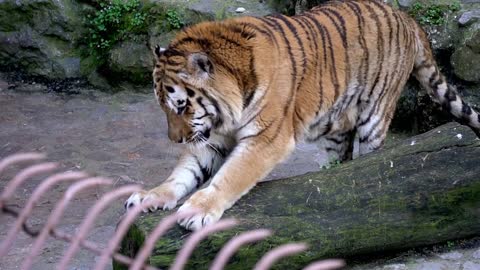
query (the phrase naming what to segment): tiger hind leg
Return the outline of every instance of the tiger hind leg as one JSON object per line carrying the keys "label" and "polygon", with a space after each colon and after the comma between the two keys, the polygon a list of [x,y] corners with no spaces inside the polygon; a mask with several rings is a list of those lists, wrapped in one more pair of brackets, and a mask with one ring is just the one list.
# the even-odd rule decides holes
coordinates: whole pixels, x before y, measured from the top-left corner
{"label": "tiger hind leg", "polygon": [[389,124],[391,120],[390,117],[386,117],[386,115],[372,115],[367,121],[359,123],[358,127],[359,145],[359,155],[363,155],[374,151],[380,148],[383,144],[386,137]]}
{"label": "tiger hind leg", "polygon": [[334,133],[325,135],[317,142],[321,152],[325,152],[328,158],[327,162],[338,161],[347,161],[353,159],[356,130],[350,130],[352,131]]}

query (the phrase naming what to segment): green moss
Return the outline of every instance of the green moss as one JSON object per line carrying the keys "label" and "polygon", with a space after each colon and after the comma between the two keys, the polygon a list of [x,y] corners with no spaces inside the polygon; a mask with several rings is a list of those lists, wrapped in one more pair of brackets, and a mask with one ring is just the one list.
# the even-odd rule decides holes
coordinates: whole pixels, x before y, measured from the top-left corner
{"label": "green moss", "polygon": [[417,2],[410,8],[409,13],[411,16],[415,17],[420,24],[427,25],[444,25],[446,22],[446,15],[450,14],[460,10],[460,2],[456,1],[452,1],[447,4],[443,4],[432,2]]}
{"label": "green moss", "polygon": [[146,34],[147,15],[142,9],[139,0],[113,0],[109,1],[103,1],[99,2],[99,9],[93,14],[87,15],[87,24],[88,30],[85,39],[88,49],[89,54],[94,56],[100,65],[105,61],[107,52],[118,42],[132,36],[140,34]]}
{"label": "green moss", "polygon": [[[132,225],[122,241],[120,246],[119,253],[123,254],[132,258],[134,258],[137,252],[145,241],[145,236],[143,232],[136,225]],[[117,261],[113,260],[112,265],[113,263],[113,269],[120,270],[129,269],[125,265]]]}

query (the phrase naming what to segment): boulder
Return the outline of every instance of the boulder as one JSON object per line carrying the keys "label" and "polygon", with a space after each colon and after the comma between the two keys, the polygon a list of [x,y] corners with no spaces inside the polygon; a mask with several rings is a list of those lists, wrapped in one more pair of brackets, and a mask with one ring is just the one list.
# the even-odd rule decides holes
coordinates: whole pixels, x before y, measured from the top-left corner
{"label": "boulder", "polygon": [[460,45],[456,49],[452,56],[451,61],[455,75],[464,80],[468,82],[480,83],[480,65],[477,63],[480,63],[480,23],[475,23],[465,30]]}
{"label": "boulder", "polygon": [[153,54],[147,45],[146,40],[142,40],[138,41],[124,41],[115,46],[109,53],[107,65],[109,67],[105,70],[101,71],[113,85],[118,84],[118,82],[125,81],[141,84],[151,83],[151,73],[153,69],[154,61]]}
{"label": "boulder", "polygon": [[83,33],[83,27],[81,14],[82,5],[71,0],[52,1],[48,0],[28,0],[24,1],[7,0],[0,2],[0,66],[9,69],[20,69],[30,75],[36,75],[54,79],[61,79],[81,76],[80,67],[80,58],[77,48],[77,42]]}

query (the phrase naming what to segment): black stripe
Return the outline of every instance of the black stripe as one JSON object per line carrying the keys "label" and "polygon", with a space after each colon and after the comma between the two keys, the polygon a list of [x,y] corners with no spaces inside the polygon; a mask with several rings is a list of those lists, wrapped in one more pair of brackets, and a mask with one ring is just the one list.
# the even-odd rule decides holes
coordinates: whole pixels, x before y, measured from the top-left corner
{"label": "black stripe", "polygon": [[456,99],[457,95],[456,95],[455,91],[454,91],[449,87],[444,95],[444,97],[447,101],[448,102],[452,102],[456,101]]}
{"label": "black stripe", "polygon": [[[224,114],[224,112],[219,108],[221,107],[216,99],[209,94],[205,89],[201,88],[199,90],[212,104],[215,108],[215,109],[218,113],[218,115],[220,122],[223,122]],[[231,105],[220,97],[222,105],[225,105],[230,118],[233,124],[235,119],[234,118],[232,109]]]}
{"label": "black stripe", "polygon": [[241,37],[247,40],[249,40],[256,37],[256,35],[254,31],[250,31],[246,29],[246,26],[252,28],[248,24],[244,23],[239,23],[241,24],[229,24],[225,26],[231,31],[239,34],[240,34]]}
{"label": "black stripe", "polygon": [[462,100],[462,113],[467,116],[470,116],[473,112],[470,106],[467,104]]}
{"label": "black stripe", "polygon": [[[328,121],[325,129],[322,133],[316,134],[318,135],[313,138],[307,138],[307,141],[310,142],[314,142],[316,141],[322,137],[328,134],[331,130],[333,126],[332,122],[329,119]],[[317,124],[318,125],[320,124],[320,120]]]}
{"label": "black stripe", "polygon": [[255,92],[253,89],[252,91],[251,91],[246,95],[244,99],[243,106],[244,109],[248,107],[250,104],[254,96]]}
{"label": "black stripe", "polygon": [[174,56],[184,56],[184,53],[181,52],[171,47],[170,47],[166,50],[165,50],[163,54],[167,59]]}
{"label": "black stripe", "polygon": [[362,86],[362,90],[360,91],[359,96],[363,95],[363,91],[367,88],[368,83],[369,65],[369,61],[370,53],[367,47],[365,37],[364,30],[364,26],[365,22],[363,16],[362,11],[356,2],[346,2],[346,7],[348,7],[352,10],[354,15],[356,16],[359,30],[360,44],[364,53],[364,57],[361,62],[360,68],[363,72],[362,77],[358,80],[360,85]]}
{"label": "black stripe", "polygon": [[326,140],[330,141],[336,144],[342,144],[344,142],[343,138],[341,139],[336,138],[332,137],[327,137]]}
{"label": "black stripe", "polygon": [[[319,90],[319,103],[316,111],[315,116],[317,116],[321,110],[323,106],[323,70],[322,65],[318,63],[320,61],[318,44],[317,40],[319,39],[319,34],[320,32],[321,44],[324,56],[323,61],[326,62],[326,55],[325,40],[323,36],[323,32],[319,30],[322,28],[317,21],[313,19],[306,16],[302,16],[298,18],[306,23],[310,27],[308,27],[312,32],[315,38],[313,42],[315,46],[315,70],[319,72],[314,74],[319,77],[318,84]],[[312,19],[315,25],[311,24]],[[318,30],[319,32],[315,31]]]}
{"label": "black stripe", "polygon": [[[193,118],[194,120],[198,120],[202,119],[207,116],[211,116],[213,115],[207,112],[206,113],[199,117]],[[202,105],[201,105],[202,107],[204,106]],[[203,125],[202,123],[201,125]]]}
{"label": "black stripe", "polygon": [[[246,126],[254,120],[257,116],[261,114],[261,112],[265,109],[266,105],[263,105],[257,113],[255,114],[247,121],[241,126],[237,129],[240,130]],[[261,103],[265,97],[266,93],[266,91],[264,91],[263,95],[260,97],[254,105],[255,108],[257,104],[261,104]]]}
{"label": "black stripe", "polygon": [[197,102],[205,112],[205,114],[209,114],[209,113],[202,101],[203,101],[203,97],[197,97],[196,100]]}
{"label": "black stripe", "polygon": [[196,186],[198,187],[199,185],[202,181],[202,180],[198,174],[197,176],[197,174],[194,170],[190,168],[185,168],[190,172],[191,172],[195,179],[197,184]]}
{"label": "black stripe", "polygon": [[166,72],[175,73],[175,74],[179,72],[180,69],[168,68],[165,69]]}
{"label": "black stripe", "polygon": [[[346,27],[344,18],[335,10],[330,9],[325,7],[324,11],[327,11],[333,14],[337,19],[340,23],[340,25],[339,26],[337,22],[335,22],[331,16],[332,15],[328,15],[328,16],[332,21],[334,23],[335,27],[339,33],[342,40],[343,47],[345,48],[344,53],[345,51],[345,63],[346,61],[345,68],[346,72],[345,73],[345,87],[347,87],[349,83],[350,79],[350,62],[349,55],[347,29]],[[324,13],[327,14],[329,13]]]}
{"label": "black stripe", "polygon": [[[323,46],[324,48],[328,47],[332,66],[329,69],[333,84],[335,93],[334,100],[338,99],[339,93],[339,87],[337,71],[335,56],[334,48],[329,31],[322,26],[311,13],[306,13],[304,16],[311,18],[316,24],[320,31],[322,36],[322,40],[326,40],[327,42],[326,47],[324,44]],[[325,57],[324,64],[325,68],[327,68],[327,63],[328,63],[326,55],[323,56]]]}
{"label": "black stripe", "polygon": [[[200,45],[204,50],[210,48],[211,46],[212,45],[210,40],[206,38],[194,38],[190,36],[186,36],[188,37],[185,37],[172,43],[172,44],[169,46],[173,48],[178,47],[186,43],[195,43]],[[166,53],[168,51],[167,49]]]}
{"label": "black stripe", "polygon": [[292,70],[293,85],[294,89],[290,89],[289,97],[288,97],[286,106],[284,108],[284,116],[288,110],[290,106],[291,101],[294,95],[294,91],[296,91],[297,85],[297,68],[295,58],[292,51],[292,48],[284,30],[281,24],[276,20],[280,20],[283,21],[289,28],[289,23],[286,22],[287,18],[286,20],[283,15],[279,15],[275,17],[268,16],[264,18],[266,19],[272,23],[275,24],[275,28],[281,32],[286,45],[287,45],[287,52],[289,56],[291,62]]}
{"label": "black stripe", "polygon": [[[378,55],[380,56],[380,60],[378,60],[379,65],[381,66],[377,67],[377,71],[374,76],[376,79],[377,77],[376,82],[377,80],[378,82],[381,71],[383,70],[384,54],[382,51],[384,46],[384,40],[381,29],[380,27],[381,23],[378,16],[372,8],[372,7],[368,5],[364,2],[361,2],[369,12],[370,14],[370,18],[373,18],[374,21],[377,29],[377,47]],[[368,95],[369,98],[372,95],[375,88],[376,87],[372,87]]]}
{"label": "black stripe", "polygon": [[[273,123],[278,122],[277,120],[273,120],[267,124],[264,128],[255,134],[245,136],[241,138],[239,138],[239,142],[240,141],[256,137],[260,136],[271,127],[272,127]],[[278,126],[281,126],[281,122],[282,123],[286,121],[281,121],[280,125]]]}
{"label": "black stripe", "polygon": [[263,106],[260,110],[247,121],[240,127],[237,129],[240,130],[245,127],[249,124],[254,120],[258,117],[257,116],[261,114],[265,108],[267,106]]}
{"label": "black stripe", "polygon": [[210,169],[207,167],[202,166],[198,158],[195,155],[195,160],[198,166],[199,167],[202,174],[202,183],[199,185],[201,185],[207,181],[211,176],[211,169]]}
{"label": "black stripe", "polygon": [[[269,37],[269,38],[274,45],[278,48],[278,42],[274,34],[269,27],[264,27],[266,28],[262,29],[256,25],[255,24],[247,23],[249,26],[254,28],[258,31]],[[269,23],[265,22],[267,21],[262,18],[256,17],[250,17],[256,19],[257,19],[271,27],[272,27]]]}
{"label": "black stripe", "polygon": [[[361,127],[368,123],[373,115],[374,112],[376,107],[377,103],[374,105],[372,105],[372,107],[368,116],[368,117],[360,121],[360,123],[356,126]],[[388,78],[384,78],[383,88],[386,87],[387,79]],[[376,88],[377,83],[376,81],[374,88],[375,86]]]}
{"label": "black stripe", "polygon": [[[390,70],[390,81],[388,86],[382,90],[381,95],[377,103],[382,104],[385,97],[390,96],[396,93],[401,82],[400,78],[402,77],[395,68]],[[392,28],[396,30],[396,42],[397,46],[395,48],[396,50],[395,61],[391,67],[396,67],[400,64],[398,60],[403,59],[402,55],[402,51],[398,43],[400,42],[400,23],[394,13],[393,17],[394,17],[396,23],[396,27]],[[394,43],[392,29],[390,29],[390,35],[392,39],[390,42],[390,47],[388,50],[389,53],[393,48]],[[381,107],[382,111],[379,115],[383,115],[389,104],[383,106],[378,106],[376,110],[377,114]],[[387,19],[389,27],[393,27],[390,20],[391,18],[387,16]],[[396,78],[395,77],[394,74],[398,75]],[[394,77],[395,78],[397,80],[393,81]]]}
{"label": "black stripe", "polygon": [[220,39],[226,42],[234,45],[238,47],[245,48],[244,46],[235,40],[228,37],[223,34],[224,33],[220,31],[224,29],[220,29],[216,28],[213,33],[215,37],[216,38]]}
{"label": "black stripe", "polygon": [[[338,12],[325,7],[319,10],[322,14],[329,18],[332,23],[337,31],[342,40],[342,44],[345,49],[348,47],[347,36],[347,31],[345,25],[345,21],[341,15]],[[336,18],[340,23],[340,26],[337,22],[333,17],[334,15]]]}

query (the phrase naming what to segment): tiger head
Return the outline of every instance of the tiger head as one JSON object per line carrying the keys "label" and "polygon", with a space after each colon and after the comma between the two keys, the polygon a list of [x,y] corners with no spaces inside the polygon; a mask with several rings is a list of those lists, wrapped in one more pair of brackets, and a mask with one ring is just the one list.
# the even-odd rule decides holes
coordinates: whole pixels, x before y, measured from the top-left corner
{"label": "tiger head", "polygon": [[[207,142],[213,132],[224,132],[231,128],[235,118],[235,109],[229,104],[236,104],[235,97],[232,93],[239,90],[233,80],[226,72],[222,72],[221,67],[217,70],[208,55],[201,51],[185,53],[171,48],[163,49],[157,46],[154,51],[156,62],[153,74],[155,96],[166,115],[168,123],[168,136],[171,141],[178,143],[198,143]],[[223,91],[218,91],[220,84]]]}

